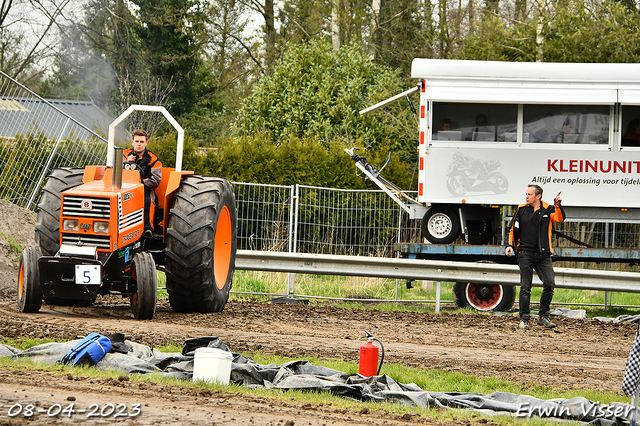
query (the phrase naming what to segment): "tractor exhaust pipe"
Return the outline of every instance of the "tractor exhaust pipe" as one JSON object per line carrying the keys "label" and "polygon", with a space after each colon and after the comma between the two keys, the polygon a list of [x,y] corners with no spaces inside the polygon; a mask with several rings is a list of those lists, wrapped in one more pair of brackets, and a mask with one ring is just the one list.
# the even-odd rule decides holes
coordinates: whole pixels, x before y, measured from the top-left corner
{"label": "tractor exhaust pipe", "polygon": [[123,156],[123,148],[115,147],[114,150],[113,173],[112,176],[112,188],[117,190],[121,189],[122,185]]}

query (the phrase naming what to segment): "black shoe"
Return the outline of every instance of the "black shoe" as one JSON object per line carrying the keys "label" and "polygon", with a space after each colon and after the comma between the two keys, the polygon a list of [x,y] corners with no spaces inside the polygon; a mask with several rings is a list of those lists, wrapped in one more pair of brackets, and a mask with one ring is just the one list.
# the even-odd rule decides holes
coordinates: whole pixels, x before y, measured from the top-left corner
{"label": "black shoe", "polygon": [[556,324],[551,321],[549,317],[545,316],[541,317],[540,316],[536,324],[543,326],[547,328],[552,328],[556,327]]}

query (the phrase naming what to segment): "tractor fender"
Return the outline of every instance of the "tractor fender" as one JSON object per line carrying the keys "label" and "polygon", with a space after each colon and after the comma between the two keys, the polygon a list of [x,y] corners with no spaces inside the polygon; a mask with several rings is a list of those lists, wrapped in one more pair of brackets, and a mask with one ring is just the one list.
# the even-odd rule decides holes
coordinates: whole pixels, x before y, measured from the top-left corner
{"label": "tractor fender", "polygon": [[163,209],[163,220],[162,224],[163,228],[163,238],[166,242],[166,231],[167,227],[164,225],[168,224],[170,207],[172,202],[174,193],[178,190],[183,176],[194,175],[194,171],[177,171],[173,168],[168,168],[162,167],[162,180],[159,186],[155,190],[158,201],[159,207]]}

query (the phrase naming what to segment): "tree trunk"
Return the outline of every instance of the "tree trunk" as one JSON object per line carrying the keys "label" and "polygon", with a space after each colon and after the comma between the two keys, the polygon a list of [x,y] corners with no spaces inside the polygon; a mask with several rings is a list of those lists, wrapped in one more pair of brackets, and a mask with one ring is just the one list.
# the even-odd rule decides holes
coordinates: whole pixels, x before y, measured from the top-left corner
{"label": "tree trunk", "polygon": [[538,18],[538,21],[536,29],[536,62],[543,62],[543,47],[544,35],[543,37],[544,19],[541,13]]}
{"label": "tree trunk", "polygon": [[381,4],[381,0],[372,0],[371,30],[370,34],[369,49],[369,53],[372,60],[375,60],[377,55],[377,38],[378,40],[377,33]]}
{"label": "tree trunk", "polygon": [[423,28],[426,34],[432,35],[433,29],[433,5],[431,0],[424,0],[424,21],[423,19],[424,24]]}
{"label": "tree trunk", "polygon": [[339,4],[340,0],[332,0],[332,9],[331,24],[332,42],[332,46],[335,51],[339,50],[341,44],[340,39],[340,21]]}
{"label": "tree trunk", "polygon": [[447,19],[447,0],[438,0],[439,16],[439,38],[438,36],[440,54],[441,58],[447,58],[449,34]]}
{"label": "tree trunk", "polygon": [[515,14],[514,18],[517,22],[518,21],[525,19],[526,16],[527,4],[526,0],[516,0],[515,3]]}
{"label": "tree trunk", "polygon": [[275,29],[274,6],[274,0],[265,0],[264,7],[265,31],[266,55],[266,62],[267,68],[271,67],[275,61],[276,57],[275,40]]}

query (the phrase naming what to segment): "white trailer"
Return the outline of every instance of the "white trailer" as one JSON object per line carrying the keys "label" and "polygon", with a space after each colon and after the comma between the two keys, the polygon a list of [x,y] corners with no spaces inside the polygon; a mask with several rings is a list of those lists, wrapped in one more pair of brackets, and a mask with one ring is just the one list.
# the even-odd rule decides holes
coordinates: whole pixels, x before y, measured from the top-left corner
{"label": "white trailer", "polygon": [[351,150],[347,150],[362,171],[395,199],[414,218],[422,218],[422,233],[432,243],[450,244],[461,234],[469,244],[486,244],[502,225],[498,206],[523,204],[525,188],[531,183],[539,184],[545,191],[543,199],[552,200],[560,191],[569,221],[586,221],[637,222],[640,218],[640,143],[624,137],[635,123],[640,124],[640,64],[541,63],[414,59],[411,76],[419,80],[416,87],[362,111],[367,113],[412,93],[419,92],[420,99],[418,136],[419,172],[417,199],[412,199],[379,176],[379,172]]}

